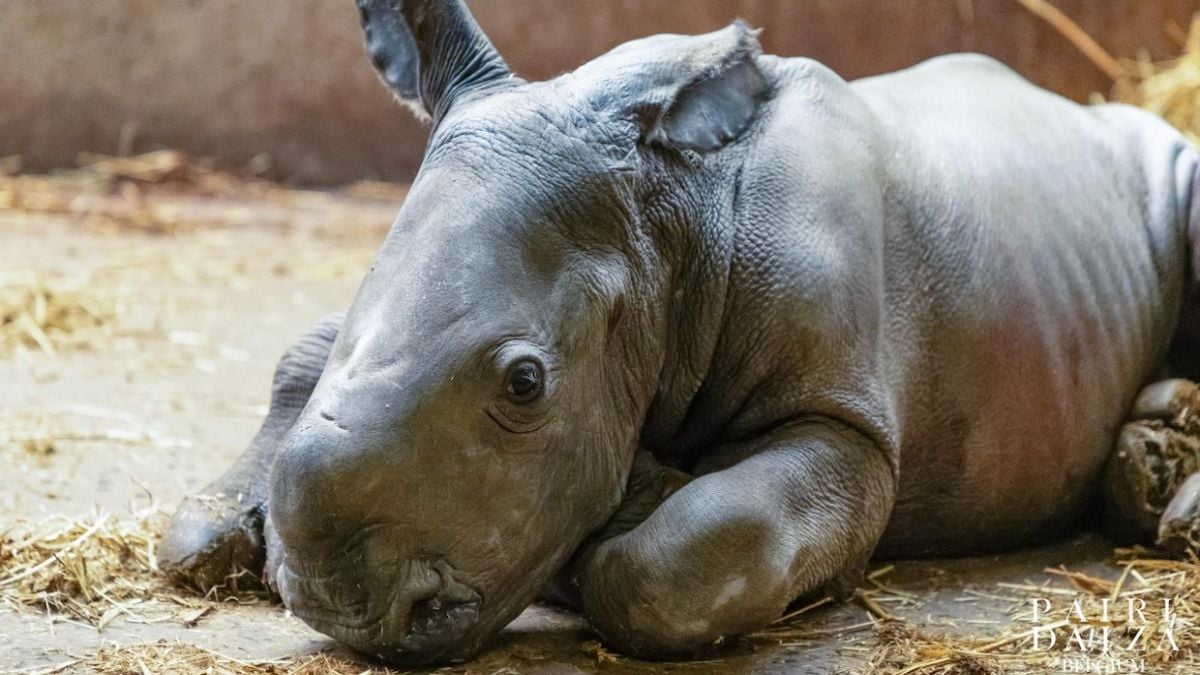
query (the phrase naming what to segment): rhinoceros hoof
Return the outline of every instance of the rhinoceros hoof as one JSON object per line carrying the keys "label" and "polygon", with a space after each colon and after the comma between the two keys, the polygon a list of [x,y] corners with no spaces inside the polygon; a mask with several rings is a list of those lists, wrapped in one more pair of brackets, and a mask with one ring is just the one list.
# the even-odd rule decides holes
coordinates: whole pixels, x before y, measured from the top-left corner
{"label": "rhinoceros hoof", "polygon": [[1160,420],[1188,432],[1194,432],[1197,428],[1197,416],[1200,412],[1200,387],[1194,382],[1183,379],[1171,379],[1154,383],[1144,388],[1136,400],[1132,413],[1133,419]]}
{"label": "rhinoceros hoof", "polygon": [[1188,476],[1200,469],[1200,439],[1159,420],[1146,420],[1127,423],[1122,430],[1114,454],[1110,457],[1104,488],[1108,505],[1121,538],[1151,540],[1159,530],[1159,523],[1167,506]]}
{"label": "rhinoceros hoof", "polygon": [[1159,527],[1157,545],[1176,555],[1183,556],[1200,548],[1200,472],[1192,474],[1185,480],[1163,512]]}
{"label": "rhinoceros hoof", "polygon": [[160,567],[176,583],[206,593],[219,586],[233,590],[257,590],[262,588],[261,576],[265,555],[262,531],[263,517],[261,505],[244,504],[224,495],[189,497],[181,503],[162,541],[159,552]]}

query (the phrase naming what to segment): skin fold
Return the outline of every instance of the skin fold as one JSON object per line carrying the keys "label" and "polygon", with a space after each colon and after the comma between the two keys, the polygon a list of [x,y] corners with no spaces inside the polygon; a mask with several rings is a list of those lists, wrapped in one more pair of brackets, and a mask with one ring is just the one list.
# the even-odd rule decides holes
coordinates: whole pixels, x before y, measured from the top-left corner
{"label": "skin fold", "polygon": [[1168,373],[1191,378],[1194,229],[1200,226],[1196,152],[1160,119],[1118,104],[1084,108],[1035,87],[985,56],[949,55],[894,74],[848,83],[815,61],[761,55],[755,33],[740,23],[704,36],[661,35],[630,42],[554,80],[528,83],[512,74],[459,1],[360,0],[369,55],[389,88],[433,121],[426,157],[405,204],[348,312],[320,324],[280,362],[271,413],[243,458],[199,498],[184,502],[162,547],[163,565],[179,580],[210,587],[236,568],[264,571],[289,608],[312,626],[362,651],[402,664],[468,659],[540,593],[576,604],[609,643],[626,653],[655,658],[688,656],[771,622],[802,594],[851,588],[872,556],[952,555],[1002,550],[1053,536],[1094,511],[1106,460],[1141,388]]}

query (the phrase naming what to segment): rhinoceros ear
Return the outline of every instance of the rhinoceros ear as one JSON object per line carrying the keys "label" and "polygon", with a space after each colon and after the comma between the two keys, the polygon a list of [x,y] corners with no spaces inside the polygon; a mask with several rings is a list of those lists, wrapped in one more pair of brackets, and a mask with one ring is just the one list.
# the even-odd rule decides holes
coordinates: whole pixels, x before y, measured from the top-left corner
{"label": "rhinoceros ear", "polygon": [[736,139],[749,125],[769,90],[769,83],[754,59],[761,51],[755,32],[739,21],[721,31],[690,39],[698,41],[684,58],[669,60],[662,65],[664,81],[652,93],[648,106],[642,108],[643,141],[678,150],[714,151]]}
{"label": "rhinoceros ear", "polygon": [[368,52],[375,67],[383,81],[400,100],[437,122],[458,98],[469,92],[512,78],[511,71],[477,24],[462,0],[357,0]]}

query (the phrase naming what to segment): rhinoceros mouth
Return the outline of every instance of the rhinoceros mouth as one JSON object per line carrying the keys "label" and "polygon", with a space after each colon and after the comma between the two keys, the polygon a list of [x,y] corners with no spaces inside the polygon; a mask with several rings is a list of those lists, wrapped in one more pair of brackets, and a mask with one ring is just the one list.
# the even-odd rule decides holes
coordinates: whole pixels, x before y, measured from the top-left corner
{"label": "rhinoceros mouth", "polygon": [[306,577],[295,574],[284,564],[279,567],[279,587],[284,603],[292,613],[314,629],[367,654],[395,663],[418,665],[466,654],[474,649],[466,639],[478,623],[482,598],[477,592],[453,579],[449,567],[442,563],[434,565],[440,579],[436,588],[405,588],[404,584],[391,584],[383,597],[361,596],[353,599],[336,597],[337,593],[328,589],[335,583],[335,576]]}
{"label": "rhinoceros mouth", "polygon": [[466,658],[476,649],[474,641],[469,640],[470,631],[477,625],[479,616],[479,602],[442,604],[435,599],[427,599],[413,604],[405,619],[398,619],[394,613],[370,620],[348,622],[343,619],[324,621],[313,615],[296,615],[312,628],[364,653],[397,665],[425,665],[433,662],[450,661]]}
{"label": "rhinoceros mouth", "polygon": [[362,630],[381,622],[388,611],[390,600],[383,608],[373,611],[371,598],[363,592],[355,597],[348,597],[339,594],[336,576],[306,576],[296,573],[285,563],[280,565],[277,574],[279,592],[285,606],[296,616],[309,623],[317,622],[350,630]]}

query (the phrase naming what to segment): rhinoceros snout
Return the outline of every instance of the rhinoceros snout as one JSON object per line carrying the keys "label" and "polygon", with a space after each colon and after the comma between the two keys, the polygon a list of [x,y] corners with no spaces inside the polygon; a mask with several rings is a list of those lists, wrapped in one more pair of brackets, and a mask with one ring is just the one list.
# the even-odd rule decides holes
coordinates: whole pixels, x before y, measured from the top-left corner
{"label": "rhinoceros snout", "polygon": [[327,419],[326,413],[303,417],[284,440],[276,457],[272,472],[269,498],[271,518],[290,548],[301,549],[313,547],[323,549],[329,540],[344,539],[357,529],[381,492],[387,492],[387,478],[377,470],[378,455],[373,452],[387,440],[367,434],[347,432],[338,422]]}
{"label": "rhinoceros snout", "polygon": [[478,623],[481,598],[477,592],[456,579],[454,570],[444,561],[413,560],[398,566],[401,578],[390,582],[382,578],[366,579],[351,571],[324,576],[306,576],[293,572],[285,562],[279,573],[280,592],[286,606],[298,617],[314,628],[360,651],[394,663],[415,665],[453,658],[472,647],[466,637]]}
{"label": "rhinoceros snout", "polygon": [[468,657],[497,627],[508,604],[484,601],[487,579],[496,572],[479,548],[498,549],[501,529],[462,476],[477,441],[474,434],[446,421],[447,412],[429,397],[413,398],[381,379],[364,376],[349,378],[334,374],[326,392],[319,389],[280,446],[273,465],[267,511],[280,554],[275,579],[287,607],[310,626],[360,651],[399,664],[422,664]]}

